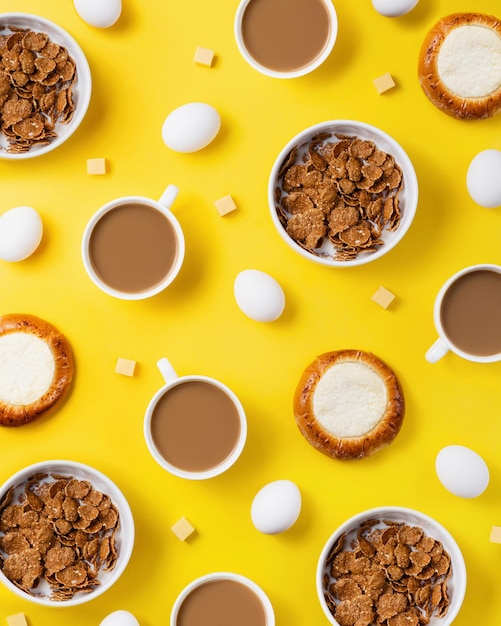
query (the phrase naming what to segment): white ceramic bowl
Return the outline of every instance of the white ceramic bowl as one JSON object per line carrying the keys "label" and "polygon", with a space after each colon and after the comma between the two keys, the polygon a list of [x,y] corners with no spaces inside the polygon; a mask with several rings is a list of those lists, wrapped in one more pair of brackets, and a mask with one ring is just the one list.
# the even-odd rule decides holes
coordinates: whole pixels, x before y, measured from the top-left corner
{"label": "white ceramic bowl", "polygon": [[322,549],[317,566],[316,580],[317,592],[320,603],[327,620],[334,626],[339,626],[339,622],[333,616],[329,608],[324,595],[324,577],[329,570],[326,563],[332,548],[343,534],[347,535],[345,548],[349,549],[349,541],[359,528],[361,524],[370,520],[387,520],[395,522],[402,522],[407,525],[421,527],[426,535],[440,541],[451,558],[451,575],[447,583],[450,603],[446,615],[440,618],[435,616],[430,619],[429,626],[450,626],[456,617],[462,605],[466,590],[467,576],[465,562],[458,544],[448,531],[438,522],[424,513],[408,508],[393,506],[387,506],[367,510],[352,517],[339,526],[329,538]]}
{"label": "white ceramic bowl", "polygon": [[[73,97],[75,108],[71,121],[67,124],[57,123],[55,129],[57,135],[46,145],[33,145],[28,152],[20,153],[7,152],[8,143],[5,135],[0,131],[0,158],[12,160],[21,160],[40,156],[49,152],[60,146],[70,138],[80,125],[86,114],[90,102],[92,87],[91,73],[88,62],[84,53],[79,45],[71,35],[58,25],[38,15],[11,12],[0,14],[0,28],[11,26],[46,33],[52,42],[57,43],[65,47],[76,64],[77,80],[73,87]],[[7,34],[7,29],[0,34]]]}
{"label": "white ceramic bowl", "polygon": [[[70,476],[83,481],[89,481],[93,488],[109,496],[112,502],[118,509],[120,524],[116,537],[117,560],[114,568],[110,571],[100,571],[98,575],[99,584],[91,592],[77,593],[70,599],[64,600],[55,600],[50,598],[50,591],[46,582],[42,581],[32,593],[28,593],[15,584],[0,570],[0,581],[10,590],[24,600],[43,606],[54,607],[66,607],[79,605],[90,601],[103,594],[120,578],[128,563],[133,549],[135,533],[134,521],[131,510],[125,497],[118,487],[106,476],[96,469],[78,462],[63,460],[48,460],[31,465],[19,471],[8,479],[0,488],[0,504],[11,487],[15,488],[25,484],[28,479],[34,475],[39,474]],[[0,532],[0,537],[4,534]]]}
{"label": "white ceramic bowl", "polygon": [[243,585],[256,594],[262,605],[266,616],[266,626],[275,626],[275,619],[274,610],[270,600],[264,591],[254,582],[248,578],[239,574],[228,572],[215,572],[200,577],[194,580],[183,589],[176,599],[171,611],[170,620],[170,626],[179,626],[178,621],[178,616],[181,608],[187,597],[196,589],[202,585],[216,581],[227,580],[233,581]]}
{"label": "white ceramic bowl", "polygon": [[[386,254],[400,242],[412,224],[418,204],[418,181],[413,165],[403,148],[387,133],[367,123],[351,120],[333,120],[317,124],[304,130],[291,139],[278,155],[271,170],[268,187],[268,201],[273,223],[282,239],[294,250],[304,257],[322,265],[334,267],[346,267],[362,265],[374,261]],[[326,142],[337,142],[335,135],[347,135],[373,141],[377,148],[393,156],[403,173],[403,186],[399,197],[402,216],[399,227],[393,231],[383,230],[381,237],[385,243],[374,252],[361,252],[354,260],[339,260],[334,258],[335,247],[328,239],[324,239],[322,246],[313,253],[301,246],[288,235],[278,215],[276,205],[278,191],[283,196],[282,184],[279,175],[283,165],[293,149],[297,147],[299,159],[314,137],[327,132],[332,135]]]}

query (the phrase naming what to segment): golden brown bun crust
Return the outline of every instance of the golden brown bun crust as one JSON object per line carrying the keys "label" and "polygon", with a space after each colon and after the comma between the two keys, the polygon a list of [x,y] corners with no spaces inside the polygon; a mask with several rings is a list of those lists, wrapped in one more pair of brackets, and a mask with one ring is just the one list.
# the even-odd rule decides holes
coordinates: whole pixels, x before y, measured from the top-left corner
{"label": "golden brown bun crust", "polygon": [[[372,353],[356,350],[341,350],[325,353],[317,357],[304,371],[297,386],[294,396],[293,408],[296,422],[302,434],[313,447],[330,457],[342,459],[360,459],[370,455],[392,442],[400,430],[403,421],[405,410],[404,396],[399,382],[393,371],[382,361]],[[321,377],[331,366],[344,361],[356,361],[364,363],[380,376],[386,387],[388,400],[386,410],[383,416],[373,429],[363,436],[339,438],[326,431],[316,418],[313,409],[313,398],[315,389]]]}
{"label": "golden brown bun crust", "polygon": [[72,349],[66,338],[51,324],[33,315],[9,314],[0,317],[0,336],[10,333],[24,332],[33,334],[46,342],[53,355],[55,364],[54,376],[51,385],[45,394],[33,403],[26,405],[11,405],[0,401],[0,426],[21,426],[50,413],[58,406],[69,391],[73,377],[74,363]]}
{"label": "golden brown bun crust", "polygon": [[501,21],[494,16],[473,12],[471,13],[456,13],[443,18],[429,31],[424,40],[419,54],[418,67],[418,73],[419,81],[424,92],[431,102],[442,111],[457,119],[484,119],[494,116],[501,108],[501,84],[493,93],[481,98],[463,98],[452,93],[443,83],[440,78],[437,65],[438,53],[444,41],[451,31],[458,27],[468,25],[475,25],[487,27],[494,31],[501,37]]}

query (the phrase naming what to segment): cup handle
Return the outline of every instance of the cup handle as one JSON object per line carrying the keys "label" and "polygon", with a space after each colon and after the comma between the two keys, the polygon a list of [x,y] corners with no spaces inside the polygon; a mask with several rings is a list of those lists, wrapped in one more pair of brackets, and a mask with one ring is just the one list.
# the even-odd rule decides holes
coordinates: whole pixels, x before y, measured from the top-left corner
{"label": "cup handle", "polygon": [[179,193],[179,189],[175,185],[169,184],[161,196],[158,202],[164,206],[165,208],[170,209],[171,206]]}
{"label": "cup handle", "polygon": [[449,350],[449,348],[445,342],[439,337],[432,346],[428,350],[425,355],[426,360],[431,363],[435,363],[441,359]]}
{"label": "cup handle", "polygon": [[163,357],[157,362],[157,366],[159,369],[166,383],[172,382],[174,380],[178,378],[178,376],[174,369],[170,363],[167,358]]}

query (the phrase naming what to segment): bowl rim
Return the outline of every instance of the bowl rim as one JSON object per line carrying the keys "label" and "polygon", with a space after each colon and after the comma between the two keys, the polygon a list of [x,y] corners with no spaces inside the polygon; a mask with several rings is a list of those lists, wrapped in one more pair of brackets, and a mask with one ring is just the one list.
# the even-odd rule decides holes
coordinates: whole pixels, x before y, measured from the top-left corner
{"label": "bowl rim", "polygon": [[170,626],[177,626],[177,617],[180,609],[184,601],[193,590],[206,583],[222,580],[230,580],[241,583],[255,593],[261,602],[263,606],[266,616],[266,626],[275,626],[275,615],[273,606],[268,596],[262,588],[255,582],[251,579],[241,574],[228,571],[217,571],[200,576],[194,579],[185,586],[177,596],[172,607],[170,617]]}
{"label": "bowl rim", "polygon": [[387,505],[365,510],[353,515],[340,524],[328,538],[324,544],[317,562],[316,577],[316,584],[317,596],[324,614],[328,621],[334,626],[340,626],[331,613],[324,599],[323,584],[323,575],[325,562],[335,540],[344,532],[348,532],[359,526],[362,521],[378,517],[397,521],[402,516],[409,516],[416,519],[416,524],[425,523],[433,529],[451,557],[451,563],[455,566],[451,579],[454,577],[454,594],[446,615],[434,624],[430,622],[434,626],[448,626],[453,623],[462,606],[466,591],[467,573],[465,561],[461,550],[455,539],[447,529],[433,517],[419,510],[403,506]]}
{"label": "bowl rim", "polygon": [[[44,17],[34,13],[18,12],[0,13],[0,24],[8,26],[9,22],[14,26],[16,21],[24,22],[21,27],[30,27],[36,30],[42,27],[56,34],[62,40],[55,42],[65,46],[75,61],[78,74],[77,84],[78,88],[77,93],[78,98],[72,120],[67,124],[58,126],[58,135],[49,144],[39,147],[35,146],[25,153],[9,153],[4,149],[0,149],[0,159],[15,161],[33,158],[49,153],[64,143],[73,135],[84,119],[90,104],[92,89],[92,79],[90,67],[85,53],[75,38],[64,28],[58,24]],[[32,21],[36,24],[30,25]]]}
{"label": "bowl rim", "polygon": [[[381,258],[396,246],[403,238],[411,226],[417,210],[419,194],[419,188],[417,175],[411,159],[400,143],[388,133],[380,128],[366,122],[350,119],[333,119],[317,123],[302,130],[289,140],[276,157],[271,168],[268,183],[268,205],[273,223],[281,238],[295,251],[305,258],[316,263],[329,267],[336,267],[343,268],[364,265]],[[302,145],[315,135],[337,126],[341,127],[335,132],[349,134],[356,134],[357,129],[366,134],[376,143],[378,138],[391,148],[381,148],[387,151],[393,150],[392,154],[405,175],[405,209],[402,215],[402,220],[391,241],[386,243],[373,253],[364,255],[360,254],[353,260],[341,261],[314,255],[304,249],[287,234],[278,217],[274,199],[277,175],[285,159],[296,145]],[[351,130],[343,130],[343,127],[355,127]]]}
{"label": "bowl rim", "polygon": [[53,459],[34,463],[23,468],[14,473],[0,485],[0,499],[10,487],[24,483],[29,476],[41,472],[66,474],[71,475],[71,469],[91,475],[104,484],[114,494],[108,494],[119,511],[120,515],[120,526],[119,530],[121,541],[120,552],[115,567],[111,572],[107,580],[103,582],[90,593],[79,594],[68,600],[59,601],[52,600],[48,597],[42,597],[32,596],[16,586],[8,579],[0,567],[0,582],[19,597],[32,603],[48,607],[63,608],[80,605],[90,601],[101,595],[115,584],[121,576],[128,564],[133,551],[135,535],[135,524],[130,506],[122,491],[109,477],[99,470],[87,464],[71,460]]}

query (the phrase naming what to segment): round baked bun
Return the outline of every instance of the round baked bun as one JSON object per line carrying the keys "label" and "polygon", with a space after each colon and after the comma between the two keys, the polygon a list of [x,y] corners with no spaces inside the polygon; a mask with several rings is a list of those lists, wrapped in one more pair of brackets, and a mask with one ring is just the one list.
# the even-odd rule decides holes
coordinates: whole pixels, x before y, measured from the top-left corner
{"label": "round baked bun", "polygon": [[21,426],[50,413],[60,404],[70,388],[74,369],[73,357],[71,347],[67,340],[52,324],[32,315],[11,314],[0,316],[0,426]]}
{"label": "round baked bun", "polygon": [[458,119],[482,119],[491,117],[501,109],[501,22],[495,16],[473,13],[456,13],[442,18],[427,34],[420,49],[418,65],[418,76],[422,89],[431,102],[442,111]]}
{"label": "round baked bun", "polygon": [[404,416],[405,408],[403,393],[396,375],[386,364],[373,354],[358,350],[341,350],[325,353],[317,357],[306,369],[301,376],[294,395],[294,413],[299,430],[313,447],[330,457],[342,459],[361,459],[370,455],[392,442],[400,430]]}

